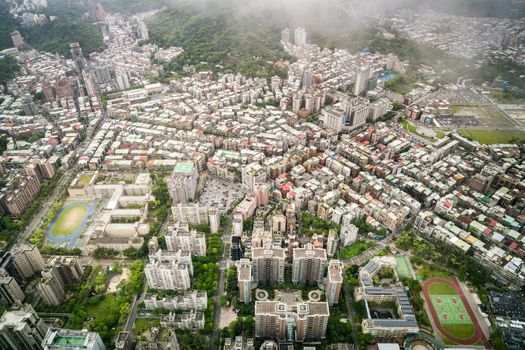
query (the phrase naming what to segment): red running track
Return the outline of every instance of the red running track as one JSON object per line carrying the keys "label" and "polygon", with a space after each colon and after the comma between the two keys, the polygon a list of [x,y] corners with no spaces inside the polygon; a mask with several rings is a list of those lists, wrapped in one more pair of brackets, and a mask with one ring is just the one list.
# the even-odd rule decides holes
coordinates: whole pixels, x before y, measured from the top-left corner
{"label": "red running track", "polygon": [[[434,322],[440,333],[455,343],[462,345],[472,345],[481,340],[486,348],[491,348],[490,343],[485,336],[480,326],[474,313],[469,304],[457,279],[453,280],[438,278],[430,278],[424,282],[422,289],[424,297],[429,309]],[[431,299],[428,289],[431,284],[437,282],[438,282],[447,284],[454,288],[460,297],[475,327],[475,332],[471,337],[466,339],[458,338],[450,334],[445,330],[440,321]]]}

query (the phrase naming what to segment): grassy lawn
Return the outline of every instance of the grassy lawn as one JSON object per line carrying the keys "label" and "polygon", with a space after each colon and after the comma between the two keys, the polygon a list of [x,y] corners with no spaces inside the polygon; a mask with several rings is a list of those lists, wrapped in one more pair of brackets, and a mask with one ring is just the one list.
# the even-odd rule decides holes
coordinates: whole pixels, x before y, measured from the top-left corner
{"label": "grassy lawn", "polygon": [[471,337],[474,333],[475,332],[475,328],[473,324],[446,324],[441,326],[452,336],[463,339],[467,339]]}
{"label": "grassy lawn", "polygon": [[74,205],[69,207],[62,212],[57,220],[54,224],[51,230],[51,236],[68,236],[75,232],[82,222],[85,216],[88,211],[88,208],[82,205]]}
{"label": "grassy lawn", "polygon": [[400,124],[402,125],[404,129],[412,133],[416,133],[417,129],[417,127],[408,122],[406,119],[402,119],[401,121],[400,119]]}
{"label": "grassy lawn", "polygon": [[114,294],[106,294],[102,300],[96,304],[91,306],[89,302],[86,305],[86,311],[88,315],[93,317],[98,320],[104,320],[110,317],[117,317],[118,320],[120,310],[116,300]]}
{"label": "grassy lawn", "polygon": [[359,241],[348,247],[344,248],[340,255],[340,259],[347,260],[353,258],[361,254],[367,250],[368,249],[377,245],[377,243],[375,242]]}
{"label": "grassy lawn", "polygon": [[494,100],[496,102],[500,104],[523,104],[524,102],[525,96],[521,96],[518,94],[514,94],[510,92],[506,92],[501,90],[492,90],[490,94],[490,98]]}
{"label": "grassy lawn", "polygon": [[521,144],[525,143],[525,133],[521,131],[517,130],[460,130],[460,134],[465,138],[480,142],[482,144],[491,144],[514,143]]}
{"label": "grassy lawn", "polygon": [[156,319],[145,319],[137,318],[136,320],[133,328],[135,332],[139,334],[151,328],[152,327],[160,327],[160,320]]}
{"label": "grassy lawn", "polygon": [[436,282],[431,284],[428,288],[430,294],[441,295],[458,295],[457,291],[451,286],[445,283],[442,283]]}
{"label": "grassy lawn", "polygon": [[452,278],[455,276],[452,274],[447,272],[447,271],[437,268],[436,266],[425,263],[420,264],[422,265],[418,265],[417,269],[415,269],[416,276],[421,276],[422,280],[424,280],[428,279],[432,277],[447,278]]}
{"label": "grassy lawn", "polygon": [[92,174],[83,174],[79,179],[77,183],[77,185],[82,187],[88,185],[92,177]]}

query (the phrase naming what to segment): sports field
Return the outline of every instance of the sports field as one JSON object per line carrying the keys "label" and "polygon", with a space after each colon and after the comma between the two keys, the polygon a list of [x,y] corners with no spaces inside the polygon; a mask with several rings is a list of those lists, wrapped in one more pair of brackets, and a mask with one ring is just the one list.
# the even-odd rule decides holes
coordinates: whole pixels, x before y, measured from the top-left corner
{"label": "sports field", "polygon": [[48,231],[48,236],[55,238],[62,238],[69,237],[79,232],[83,226],[91,209],[90,204],[83,202],[74,202],[63,207],[61,211],[57,214]]}
{"label": "sports field", "polygon": [[410,269],[406,260],[404,256],[400,255],[396,255],[395,257],[396,263],[396,271],[399,277],[413,278],[412,277],[412,273],[411,275]]}
{"label": "sports field", "polygon": [[456,280],[452,280],[440,278],[432,278],[424,282],[423,289],[423,294],[433,320],[436,327],[442,335],[445,342],[463,345],[472,345],[486,340],[472,310],[469,305],[461,288]]}

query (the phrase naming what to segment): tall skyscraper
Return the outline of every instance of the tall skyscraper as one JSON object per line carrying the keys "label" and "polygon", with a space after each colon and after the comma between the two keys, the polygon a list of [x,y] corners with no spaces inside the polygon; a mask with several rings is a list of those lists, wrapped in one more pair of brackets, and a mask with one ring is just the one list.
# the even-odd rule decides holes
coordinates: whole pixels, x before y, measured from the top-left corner
{"label": "tall skyscraper", "polygon": [[314,248],[312,244],[308,243],[304,248],[295,248],[293,251],[292,276],[292,280],[293,284],[314,285],[321,282],[323,277],[327,261],[327,256],[325,248]]}
{"label": "tall skyscraper", "polygon": [[233,235],[238,236],[242,236],[243,232],[243,217],[241,213],[236,212],[233,217],[232,225],[233,229]]}
{"label": "tall skyscraper", "polygon": [[22,36],[19,31],[14,31],[10,34],[14,46],[18,48],[20,48],[24,46],[25,45],[24,40]]}
{"label": "tall skyscraper", "polygon": [[171,251],[163,251],[159,250],[154,254],[149,256],[150,262],[145,267],[144,271],[149,286],[155,289],[167,290],[171,289],[176,290],[188,290],[191,286],[191,281],[190,277],[193,273],[193,267],[191,259],[191,254],[188,252],[183,252],[179,251],[175,252]]}
{"label": "tall skyscraper", "polygon": [[6,311],[0,319],[0,349],[21,350],[43,350],[42,342],[46,334],[48,327],[38,315],[30,304],[26,304],[19,310]]}
{"label": "tall skyscraper", "polygon": [[236,262],[237,272],[237,276],[239,292],[239,300],[245,304],[251,303],[252,275],[252,265],[249,259],[241,259]]}
{"label": "tall skyscraper", "polygon": [[272,246],[270,243],[265,245],[265,247],[256,248],[252,248],[253,279],[256,283],[266,285],[284,283],[284,275],[286,252],[284,248],[276,247]]}
{"label": "tall skyscraper", "polygon": [[356,69],[355,75],[355,79],[353,93],[356,96],[358,96],[365,92],[367,87],[370,74],[370,66],[366,65],[367,66],[362,66]]}
{"label": "tall skyscraper", "polygon": [[299,342],[320,340],[324,338],[326,334],[328,319],[330,315],[328,302],[291,302],[269,301],[255,301],[255,310],[256,337],[270,339],[274,339],[280,341],[295,341]]}
{"label": "tall skyscraper", "polygon": [[299,27],[295,29],[294,34],[294,44],[298,46],[301,46],[306,44],[306,31],[304,28],[300,27]]}
{"label": "tall skyscraper", "polygon": [[331,308],[334,304],[338,304],[341,289],[343,280],[343,274],[344,268],[343,263],[338,260],[331,260],[328,265],[325,289],[326,293],[326,300]]}

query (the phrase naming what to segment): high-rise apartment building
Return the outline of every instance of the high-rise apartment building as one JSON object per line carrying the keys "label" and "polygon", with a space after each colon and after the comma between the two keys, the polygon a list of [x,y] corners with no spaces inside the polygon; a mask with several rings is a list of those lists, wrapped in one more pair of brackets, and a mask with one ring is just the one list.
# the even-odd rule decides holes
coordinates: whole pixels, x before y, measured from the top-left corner
{"label": "high-rise apartment building", "polygon": [[332,257],[336,254],[338,245],[339,239],[335,230],[330,230],[328,235],[327,242],[327,249],[326,247],[328,257]]}
{"label": "high-rise apartment building", "polygon": [[253,279],[256,283],[266,285],[284,283],[284,272],[285,266],[286,250],[283,248],[272,246],[271,243],[264,246],[266,247],[252,248]]}
{"label": "high-rise apartment building", "polygon": [[258,163],[254,162],[249,164],[242,167],[242,184],[249,190],[253,190],[254,186],[264,183],[266,180],[266,176],[267,176],[265,168]]}
{"label": "high-rise apartment building", "polygon": [[14,46],[18,48],[20,48],[24,46],[25,45],[24,40],[20,32],[18,31],[14,31],[10,34]]}
{"label": "high-rise apartment building", "polygon": [[33,245],[23,244],[19,244],[12,247],[12,248],[9,252],[5,253],[2,259],[2,263],[0,267],[4,269],[8,274],[16,279],[17,283],[22,284],[28,279],[32,277],[37,273],[42,271],[45,267],[45,263],[37,247]]}
{"label": "high-rise apartment building", "polygon": [[43,350],[42,343],[47,331],[48,327],[39,317],[31,305],[27,304],[18,310],[6,311],[0,319],[0,349],[21,350]]}
{"label": "high-rise apartment building", "polygon": [[286,232],[286,216],[281,213],[277,213],[272,216],[272,232],[275,234],[281,234]]}
{"label": "high-rise apartment building", "polygon": [[359,96],[364,92],[366,91],[370,74],[370,66],[366,65],[367,66],[362,66],[356,69],[355,75],[355,79],[353,93],[355,96]]}
{"label": "high-rise apartment building", "polygon": [[244,257],[244,248],[243,248],[241,236],[237,235],[233,235],[231,236],[230,247],[230,255],[231,259],[235,261],[239,260]]}
{"label": "high-rise apartment building", "polygon": [[326,300],[331,308],[334,304],[338,304],[340,294],[343,280],[343,276],[344,266],[342,262],[338,260],[331,260],[328,265],[325,286]]}
{"label": "high-rise apartment building", "polygon": [[219,232],[220,223],[220,219],[218,209],[215,207],[211,207],[208,212],[209,222],[210,233],[214,234]]}
{"label": "high-rise apartment building", "polygon": [[320,340],[325,337],[329,315],[329,307],[327,302],[292,302],[288,303],[275,301],[255,301],[255,310],[256,337],[270,339],[274,339],[280,341],[295,341],[299,342]]}
{"label": "high-rise apartment building", "polygon": [[19,179],[17,186],[7,190],[1,199],[12,217],[20,217],[28,206],[30,205],[37,196],[41,188],[41,184],[38,178],[33,176],[24,176]]}
{"label": "high-rise apartment building", "polygon": [[285,43],[289,43],[290,41],[290,30],[288,28],[284,28],[281,32],[281,41],[283,41]]}
{"label": "high-rise apartment building", "polygon": [[4,277],[0,277],[0,303],[6,306],[10,306],[17,303],[21,303],[25,297],[24,293],[14,278],[10,276],[6,276]]}
{"label": "high-rise apartment building", "polygon": [[42,271],[42,279],[37,286],[37,290],[42,298],[45,304],[49,306],[58,306],[62,304],[65,299],[64,283],[61,278],[57,268],[51,267],[52,268]]}
{"label": "high-rise apartment building", "polygon": [[357,239],[358,232],[358,228],[353,224],[343,224],[341,228],[340,237],[340,242],[343,247],[346,247],[354,243]]}
{"label": "high-rise apartment building", "polygon": [[81,72],[84,68],[85,64],[82,49],[79,43],[77,42],[73,42],[75,43],[70,43],[70,50],[72,57],[73,60],[77,66],[77,67]]}
{"label": "high-rise apartment building", "polygon": [[172,251],[188,251],[195,256],[206,256],[206,239],[205,235],[194,230],[190,230],[188,224],[178,222],[165,236],[167,250]]}
{"label": "high-rise apartment building", "polygon": [[53,267],[57,270],[65,285],[67,285],[81,282],[83,278],[84,274],[84,269],[80,262],[79,257],[61,256],[57,256],[48,260],[47,265]]}
{"label": "high-rise apartment building", "polygon": [[198,175],[198,171],[193,161],[181,161],[176,163],[172,173],[170,182],[168,183],[168,187],[173,200],[176,203],[186,203],[194,200],[197,192]]}
{"label": "high-rise apartment building", "polygon": [[327,256],[325,248],[314,248],[312,244],[308,243],[304,248],[295,248],[293,251],[292,276],[292,283],[297,284],[310,285],[314,285],[321,282],[324,276],[324,273],[327,262]]}
{"label": "high-rise apartment building", "polygon": [[298,46],[301,46],[306,44],[306,30],[303,28],[299,27],[295,29],[294,34],[294,44]]}
{"label": "high-rise apartment building", "polygon": [[99,334],[95,332],[91,332],[87,330],[75,330],[55,328],[50,328],[46,334],[42,344],[44,350],[105,350],[106,348]]}
{"label": "high-rise apartment building", "polygon": [[237,276],[239,292],[239,300],[244,303],[247,304],[251,302],[252,277],[252,265],[250,260],[246,259],[241,259],[236,262],[237,272]]}

